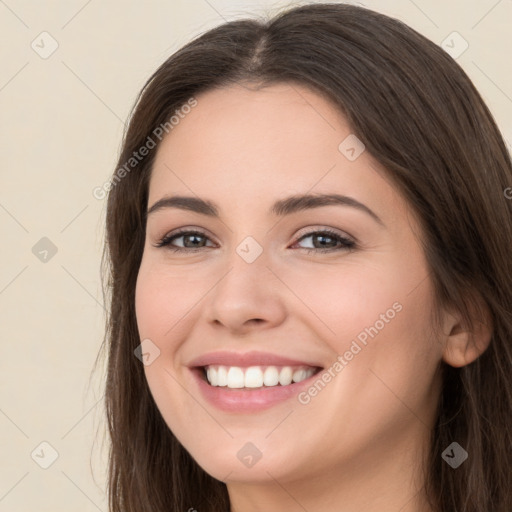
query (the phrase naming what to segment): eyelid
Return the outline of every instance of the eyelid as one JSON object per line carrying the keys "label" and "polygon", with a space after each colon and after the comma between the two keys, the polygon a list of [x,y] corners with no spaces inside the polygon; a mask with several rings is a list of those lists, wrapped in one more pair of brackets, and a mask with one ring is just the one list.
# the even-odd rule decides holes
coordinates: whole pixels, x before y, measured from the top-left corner
{"label": "eyelid", "polygon": [[204,236],[208,238],[208,239],[217,243],[214,236],[207,230],[198,226],[190,225],[167,232],[161,237],[159,237],[159,240],[185,234],[193,233],[195,232]]}
{"label": "eyelid", "polygon": [[359,243],[358,239],[345,231],[327,226],[317,225],[313,225],[301,229],[294,238],[296,242],[306,235],[310,235],[314,234],[318,232],[329,232],[339,237],[348,239],[352,241],[356,244]]}

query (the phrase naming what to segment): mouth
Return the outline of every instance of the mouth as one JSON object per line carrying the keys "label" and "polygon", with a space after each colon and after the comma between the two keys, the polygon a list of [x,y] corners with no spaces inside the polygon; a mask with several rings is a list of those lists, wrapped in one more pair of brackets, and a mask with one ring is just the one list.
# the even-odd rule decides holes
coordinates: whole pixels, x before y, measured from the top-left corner
{"label": "mouth", "polygon": [[316,375],[324,370],[320,358],[306,357],[291,359],[286,356],[258,351],[240,353],[229,351],[220,351],[202,355],[187,364],[204,399],[218,409],[230,414],[253,414],[287,402],[297,397],[301,390],[318,378]]}
{"label": "mouth", "polygon": [[304,365],[290,366],[277,366],[273,365],[240,367],[242,366],[229,366],[214,364],[195,368],[199,373],[200,378],[212,387],[220,387],[228,389],[250,389],[254,390],[272,387],[282,387],[289,386],[303,381],[322,371],[323,368]]}

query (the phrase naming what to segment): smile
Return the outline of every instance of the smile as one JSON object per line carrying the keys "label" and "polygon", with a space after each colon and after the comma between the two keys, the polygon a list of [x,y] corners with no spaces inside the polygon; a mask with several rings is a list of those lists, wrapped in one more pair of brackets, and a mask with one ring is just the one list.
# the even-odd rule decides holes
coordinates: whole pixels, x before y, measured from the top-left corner
{"label": "smile", "polygon": [[264,387],[287,386],[293,383],[297,383],[309,378],[320,371],[321,369],[317,367],[303,366],[254,366],[246,367],[215,365],[210,365],[203,368],[204,375],[208,383],[212,386],[225,387],[234,389],[247,388],[255,389]]}

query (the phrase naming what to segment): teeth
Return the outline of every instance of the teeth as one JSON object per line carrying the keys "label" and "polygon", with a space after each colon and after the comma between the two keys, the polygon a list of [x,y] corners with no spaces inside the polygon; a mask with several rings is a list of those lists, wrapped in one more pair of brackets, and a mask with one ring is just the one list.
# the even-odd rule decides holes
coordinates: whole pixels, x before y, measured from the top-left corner
{"label": "teeth", "polygon": [[283,386],[288,385],[292,382],[293,378],[293,372],[291,368],[289,367],[283,367],[281,370],[279,377],[279,383]]}
{"label": "teeth", "polygon": [[226,367],[222,366],[219,366],[217,372],[217,385],[220,386],[227,386],[228,381],[227,376],[227,371]]}
{"label": "teeth", "polygon": [[299,382],[309,377],[311,375],[307,375],[307,370],[305,369],[298,369],[300,370],[296,370],[293,374],[293,382]]}
{"label": "teeth", "polygon": [[301,367],[294,367],[286,366],[282,367],[270,366],[266,367],[254,366],[246,368],[236,367],[229,367],[218,365],[206,366],[206,377],[211,386],[215,386],[233,388],[253,388],[270,387],[279,385],[283,386],[302,381],[310,377],[316,372],[315,368],[305,366]]}
{"label": "teeth", "polygon": [[227,386],[231,388],[240,388],[244,387],[244,373],[242,369],[238,367],[230,367],[227,374]]}
{"label": "teeth", "polygon": [[279,371],[276,367],[272,366],[266,368],[264,373],[263,376],[263,382],[265,386],[276,386],[279,382],[279,376],[280,372]]}
{"label": "teeth", "polygon": [[[245,387],[254,388],[263,387],[263,373],[259,367],[248,367],[245,372],[245,379],[244,381]],[[229,380],[228,383],[229,386]]]}

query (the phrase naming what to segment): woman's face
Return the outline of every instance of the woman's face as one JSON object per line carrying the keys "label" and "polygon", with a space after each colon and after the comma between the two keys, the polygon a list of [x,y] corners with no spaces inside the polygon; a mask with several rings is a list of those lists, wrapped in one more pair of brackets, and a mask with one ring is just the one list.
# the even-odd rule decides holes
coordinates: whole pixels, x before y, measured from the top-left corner
{"label": "woman's face", "polygon": [[[410,210],[382,170],[353,134],[340,112],[327,100],[304,87],[279,84],[257,91],[238,86],[211,91],[197,97],[197,105],[175,125],[159,146],[150,182],[148,209],[164,198],[187,196],[188,200],[157,208],[148,215],[146,240],[136,288],[136,315],[145,358],[145,372],[151,392],[166,423],[193,458],[213,477],[228,482],[292,482],[322,476],[321,485],[327,485],[343,471],[346,479],[366,476],[402,461],[407,472],[430,433],[439,391],[438,364],[442,356],[442,345],[432,334],[431,319],[433,292],[424,255],[419,243],[420,230]],[[339,197],[323,203],[288,198],[323,194]],[[216,387],[207,383],[202,367],[210,367],[210,378],[217,378]],[[166,236],[170,245],[155,246]],[[176,234],[180,230],[200,234]]]}

